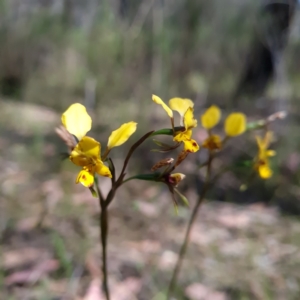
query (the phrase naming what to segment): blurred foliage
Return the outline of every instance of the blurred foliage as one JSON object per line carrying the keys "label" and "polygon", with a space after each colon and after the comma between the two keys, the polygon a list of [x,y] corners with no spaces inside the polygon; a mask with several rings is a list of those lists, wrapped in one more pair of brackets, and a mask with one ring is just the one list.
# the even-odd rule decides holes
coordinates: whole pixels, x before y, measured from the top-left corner
{"label": "blurred foliage", "polygon": [[153,91],[158,94],[183,94],[192,98],[201,97],[204,102],[209,89],[212,98],[222,97],[221,104],[229,96],[235,85],[236,75],[240,72],[253,31],[253,20],[258,7],[251,0],[240,4],[233,0],[223,8],[219,0],[208,3],[204,1],[125,1],[128,6],[122,16],[118,8],[118,1],[97,1],[89,0],[84,8],[78,1],[63,1],[59,8],[55,1],[50,1],[43,7],[43,2],[35,1],[31,4],[18,6],[17,2],[1,0],[2,21],[0,41],[3,46],[0,56],[0,80],[3,94],[10,96],[18,96],[25,101],[44,104],[61,110],[77,98],[81,98],[89,87],[89,81],[95,82],[97,104],[109,102],[113,105],[118,102],[127,101],[139,101]]}

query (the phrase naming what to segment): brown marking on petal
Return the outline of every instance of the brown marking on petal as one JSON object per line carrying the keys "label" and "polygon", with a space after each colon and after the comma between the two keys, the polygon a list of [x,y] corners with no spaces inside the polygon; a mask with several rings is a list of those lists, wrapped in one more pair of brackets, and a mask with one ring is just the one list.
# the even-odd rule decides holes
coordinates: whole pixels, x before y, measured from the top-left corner
{"label": "brown marking on petal", "polygon": [[258,163],[259,166],[262,166],[267,165],[267,162],[264,160],[259,160]]}
{"label": "brown marking on petal", "polygon": [[82,175],[82,179],[85,180],[86,178],[86,176],[84,175]]}

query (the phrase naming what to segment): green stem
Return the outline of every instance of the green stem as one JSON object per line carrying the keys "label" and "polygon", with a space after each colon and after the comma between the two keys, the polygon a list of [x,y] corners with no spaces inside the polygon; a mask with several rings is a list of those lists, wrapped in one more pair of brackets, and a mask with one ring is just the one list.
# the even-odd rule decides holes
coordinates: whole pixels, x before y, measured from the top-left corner
{"label": "green stem", "polygon": [[100,215],[101,237],[102,251],[102,261],[103,281],[102,289],[104,292],[107,300],[110,300],[110,297],[108,284],[107,263],[107,246],[108,226],[108,212],[107,207],[103,206],[103,208]]}
{"label": "green stem", "polygon": [[[119,186],[120,185],[115,184],[117,185],[113,186],[107,196],[106,200],[104,204],[107,208],[111,202],[114,198],[116,190]],[[121,182],[122,184],[122,181]]]}
{"label": "green stem", "polygon": [[131,156],[134,152],[146,139],[152,135],[153,131],[147,133],[138,140],[130,149],[125,159],[122,170],[121,171],[120,175],[116,183],[117,187],[120,185],[121,185],[123,179],[125,175],[125,171],[128,163],[131,157]]}
{"label": "green stem", "polygon": [[179,254],[172,276],[168,289],[167,294],[167,300],[170,300],[177,282],[178,275],[180,271],[182,264],[184,256],[185,256],[190,237],[191,231],[197,216],[200,207],[208,190],[210,185],[211,169],[211,164],[213,159],[213,155],[210,151],[208,160],[206,176],[204,186],[199,197],[195,206],[192,212],[188,225],[185,235],[183,244],[181,246]]}
{"label": "green stem", "polygon": [[131,180],[136,179],[136,176],[134,176],[127,178],[127,179],[122,181],[122,185],[123,184]]}
{"label": "green stem", "polygon": [[108,284],[107,262],[107,248],[108,226],[108,212],[107,208],[106,201],[103,197],[101,191],[99,187],[98,182],[96,182],[97,191],[99,199],[99,202],[101,209],[99,221],[100,231],[100,238],[102,249],[102,269],[103,275],[102,290],[105,294],[106,300],[110,300],[110,296]]}

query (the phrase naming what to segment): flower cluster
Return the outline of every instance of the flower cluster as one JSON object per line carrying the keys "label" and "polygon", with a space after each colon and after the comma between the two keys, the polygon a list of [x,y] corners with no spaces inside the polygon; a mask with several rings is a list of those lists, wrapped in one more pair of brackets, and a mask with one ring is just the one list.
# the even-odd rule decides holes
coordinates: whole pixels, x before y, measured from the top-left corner
{"label": "flower cluster", "polygon": [[224,128],[225,136],[223,140],[220,136],[212,133],[212,129],[218,124],[221,118],[221,110],[216,106],[214,105],[209,108],[206,111],[201,117],[201,122],[203,127],[207,130],[208,134],[208,138],[203,142],[202,146],[210,150],[211,151],[216,150],[220,150],[225,142],[230,138],[237,136],[245,132],[246,128],[246,116],[241,113],[231,113],[225,120]]}
{"label": "flower cluster", "polygon": [[[178,144],[183,143],[183,150],[179,155],[174,165],[167,168],[161,175],[161,181],[167,184],[171,192],[178,190],[174,189],[185,176],[180,173],[171,173],[187,156],[188,154],[197,152],[200,148],[199,144],[192,138],[192,130],[196,127],[198,122],[194,117],[194,104],[192,100],[180,98],[173,98],[169,100],[169,106],[162,99],[155,95],[153,95],[151,99],[165,110],[171,121],[173,140]],[[201,147],[206,148],[210,151],[220,150],[224,144],[228,139],[239,135],[245,132],[246,128],[246,116],[241,113],[232,113],[226,118],[224,127],[225,135],[223,139],[218,135],[212,133],[212,129],[220,122],[221,116],[221,111],[217,106],[213,105],[205,111],[205,112],[200,118],[201,125],[208,131],[208,137],[201,145]],[[174,121],[173,111],[177,111],[180,116],[180,126],[176,127],[175,128]],[[169,147],[169,151],[175,148],[173,147]]]}
{"label": "flower cluster", "polygon": [[[185,152],[193,153],[197,152],[200,148],[197,142],[191,138],[192,134],[192,129],[197,126],[197,121],[194,117],[193,110],[194,104],[191,99],[173,98],[169,100],[169,106],[164,103],[160,97],[153,95],[152,99],[156,103],[162,106],[170,118],[173,131],[173,140],[178,143],[183,142]],[[208,132],[208,138],[202,143],[202,147],[212,150],[218,150],[222,148],[222,138],[218,135],[212,134],[212,130],[219,122],[221,118],[221,110],[216,106],[214,105],[207,109],[200,119],[202,125]],[[237,136],[245,132],[246,128],[246,116],[241,113],[232,113],[226,118],[224,127],[225,135],[224,141],[231,137]],[[174,127],[173,110],[178,112],[181,118],[180,123],[181,127]]]}
{"label": "flower cluster", "polygon": [[112,132],[108,140],[107,146],[103,156],[101,156],[101,144],[93,138],[85,135],[87,132],[91,130],[92,124],[92,120],[87,112],[85,107],[78,103],[74,103],[63,114],[61,119],[63,125],[67,132],[76,138],[77,143],[70,152],[69,159],[76,165],[82,167],[82,169],[77,176],[76,183],[80,183],[87,187],[92,187],[94,183],[94,178],[95,174],[111,178],[112,176],[110,169],[104,163],[105,159],[112,148],[119,146],[126,142],[131,135],[136,131],[137,123],[133,122],[126,123],[124,124],[116,130]]}
{"label": "flower cluster", "polygon": [[[152,169],[155,174],[145,174],[135,176],[131,178],[155,181],[159,181],[167,184],[171,192],[179,194],[176,188],[185,175],[180,173],[173,173],[176,168],[181,164],[190,153],[195,153],[202,148],[206,149],[211,153],[221,150],[229,139],[242,134],[246,131],[247,127],[246,117],[243,113],[237,112],[229,114],[224,121],[224,135],[214,134],[213,130],[220,122],[222,114],[220,108],[214,105],[208,108],[200,117],[200,123],[207,132],[207,138],[199,144],[192,136],[193,129],[197,127],[198,123],[194,116],[194,104],[191,99],[175,98],[170,99],[168,105],[158,96],[153,95],[152,100],[161,106],[167,114],[171,122],[171,129],[162,130],[154,132],[153,135],[164,134],[172,135],[175,144],[172,146],[167,145],[164,151],[171,151],[183,144],[183,149],[179,154],[176,160],[172,158],[159,161]],[[89,188],[93,187],[96,173],[101,176],[112,178],[112,173],[111,166],[107,166],[105,163],[112,148],[119,146],[126,142],[132,134],[136,131],[137,123],[133,122],[125,123],[110,134],[105,151],[102,155],[101,150],[101,144],[93,138],[85,135],[92,129],[92,120],[83,105],[77,103],[73,104],[63,113],[61,118],[63,126],[57,129],[57,132],[69,147],[69,159],[76,165],[82,168],[77,177],[76,183],[80,183]],[[256,137],[258,146],[258,153],[254,161],[254,170],[258,173],[261,178],[266,179],[272,177],[272,172],[269,161],[269,157],[274,156],[275,152],[268,149],[270,143],[273,135],[268,131],[264,137]],[[175,126],[173,111],[179,112],[180,120],[179,126]],[[158,172],[157,170],[163,168],[163,171]],[[151,131],[146,138],[152,135]]]}

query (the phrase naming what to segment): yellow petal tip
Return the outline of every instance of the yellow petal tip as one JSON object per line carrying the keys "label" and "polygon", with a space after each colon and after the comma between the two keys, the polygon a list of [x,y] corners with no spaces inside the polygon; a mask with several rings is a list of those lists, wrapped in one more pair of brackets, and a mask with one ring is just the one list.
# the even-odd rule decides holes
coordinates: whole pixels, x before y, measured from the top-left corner
{"label": "yellow petal tip", "polygon": [[63,126],[66,128],[68,132],[76,136],[78,140],[81,140],[91,128],[92,124],[92,120],[88,113],[87,112],[85,106],[79,103],[74,103],[62,114],[62,118],[61,118]]}
{"label": "yellow petal tip", "polygon": [[210,106],[201,117],[201,122],[202,126],[206,129],[210,129],[214,127],[219,123],[221,116],[221,110],[215,105]]}
{"label": "yellow petal tip", "polygon": [[109,138],[107,146],[110,149],[121,145],[127,141],[132,134],[136,131],[137,127],[137,123],[135,122],[128,122],[119,127],[118,129],[112,132]]}
{"label": "yellow petal tip", "polygon": [[224,129],[227,136],[232,137],[237,136],[245,132],[246,128],[246,116],[242,113],[231,113],[226,119]]}
{"label": "yellow petal tip", "polygon": [[173,118],[173,113],[169,106],[165,104],[163,100],[159,97],[155,95],[152,95],[152,100],[157,104],[161,105],[166,112],[170,118]]}

